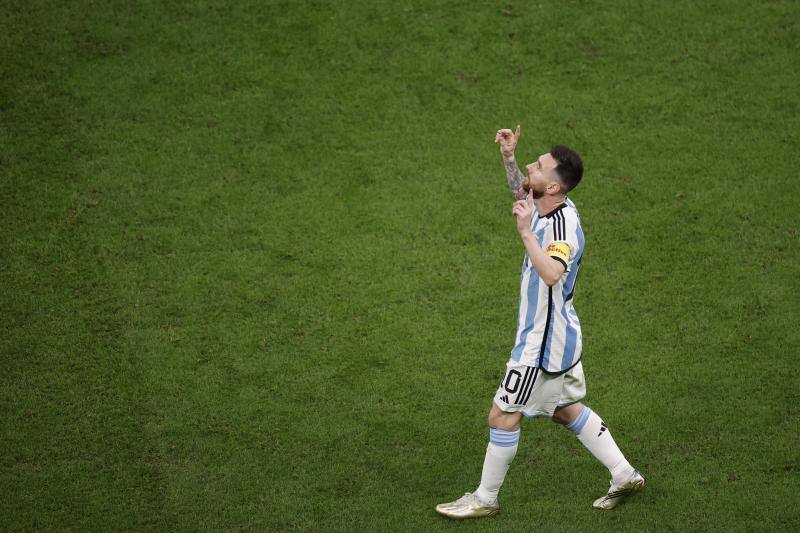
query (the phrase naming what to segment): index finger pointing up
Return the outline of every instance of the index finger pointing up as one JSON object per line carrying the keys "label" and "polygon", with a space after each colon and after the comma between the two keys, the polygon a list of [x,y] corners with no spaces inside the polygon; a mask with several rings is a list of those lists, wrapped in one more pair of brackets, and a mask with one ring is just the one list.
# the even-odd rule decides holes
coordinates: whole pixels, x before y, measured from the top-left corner
{"label": "index finger pointing up", "polygon": [[520,125],[518,124],[514,133],[515,140],[518,140],[520,136]]}

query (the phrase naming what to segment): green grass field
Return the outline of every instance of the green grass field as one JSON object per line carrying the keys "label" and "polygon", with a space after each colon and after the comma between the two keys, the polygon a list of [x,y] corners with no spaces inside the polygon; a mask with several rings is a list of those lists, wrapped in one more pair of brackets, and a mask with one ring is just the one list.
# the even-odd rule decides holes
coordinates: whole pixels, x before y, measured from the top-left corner
{"label": "green grass field", "polygon": [[[231,530],[446,531],[799,530],[799,393],[800,241],[800,3],[789,1],[640,2],[207,2],[61,2],[9,0],[0,7],[0,169],[1,229],[0,530]],[[589,506],[607,487],[607,472],[568,431],[544,421],[527,421],[501,497],[502,514],[488,520],[452,524],[434,513],[434,505],[476,488],[488,436],[486,415],[513,342],[523,247],[517,235],[494,131],[523,124],[518,156],[527,162],[557,142],[574,146],[587,162],[585,180],[571,196],[580,209],[588,244],[575,303],[583,324],[589,405],[605,418],[626,455],[648,478],[648,489],[619,510],[601,514]]]}

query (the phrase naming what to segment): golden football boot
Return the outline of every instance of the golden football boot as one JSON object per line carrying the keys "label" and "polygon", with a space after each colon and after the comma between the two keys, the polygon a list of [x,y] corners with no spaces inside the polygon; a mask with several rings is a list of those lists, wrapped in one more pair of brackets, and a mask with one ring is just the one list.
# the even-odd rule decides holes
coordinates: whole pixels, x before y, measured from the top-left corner
{"label": "golden football boot", "polygon": [[642,490],[645,485],[645,479],[638,471],[634,471],[633,475],[626,482],[621,485],[615,485],[611,483],[607,494],[600,498],[594,501],[592,506],[596,509],[606,510],[610,510],[615,508],[622,504],[626,498]]}
{"label": "golden football boot", "polygon": [[436,506],[436,511],[440,514],[453,519],[460,519],[486,517],[493,516],[499,512],[499,504],[497,500],[492,503],[483,502],[475,494],[469,493],[465,493],[465,495],[455,501],[447,503],[443,503]]}

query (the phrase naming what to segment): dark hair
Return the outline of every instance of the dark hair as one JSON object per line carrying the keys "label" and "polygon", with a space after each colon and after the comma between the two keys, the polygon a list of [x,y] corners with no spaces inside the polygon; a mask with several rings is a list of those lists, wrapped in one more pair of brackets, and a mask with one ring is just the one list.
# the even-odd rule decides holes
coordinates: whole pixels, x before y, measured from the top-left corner
{"label": "dark hair", "polygon": [[562,190],[565,194],[575,188],[579,183],[583,174],[583,163],[581,158],[575,151],[564,145],[557,145],[552,147],[550,154],[558,163],[555,169],[559,177],[562,184]]}

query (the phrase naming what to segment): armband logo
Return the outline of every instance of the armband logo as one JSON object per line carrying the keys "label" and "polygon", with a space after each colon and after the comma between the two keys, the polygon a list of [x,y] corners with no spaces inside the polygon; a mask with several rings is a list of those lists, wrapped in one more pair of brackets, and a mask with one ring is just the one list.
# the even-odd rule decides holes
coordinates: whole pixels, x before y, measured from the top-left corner
{"label": "armband logo", "polygon": [[551,243],[547,248],[546,253],[553,257],[557,257],[565,261],[568,261],[570,250],[569,245],[563,242],[558,242],[556,243]]}

